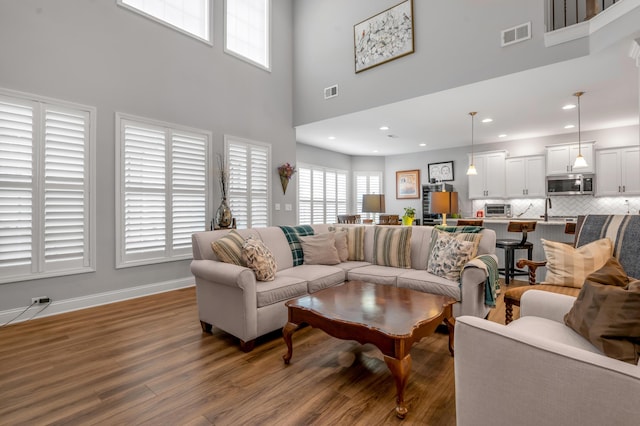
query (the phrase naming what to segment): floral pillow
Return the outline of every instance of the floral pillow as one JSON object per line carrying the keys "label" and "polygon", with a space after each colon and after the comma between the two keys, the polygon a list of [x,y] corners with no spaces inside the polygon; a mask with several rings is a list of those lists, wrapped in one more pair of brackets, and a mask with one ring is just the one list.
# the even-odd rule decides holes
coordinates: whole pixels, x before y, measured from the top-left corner
{"label": "floral pillow", "polygon": [[261,240],[250,238],[244,242],[242,250],[242,256],[247,266],[255,272],[256,278],[259,281],[274,281],[277,268],[277,266],[275,259],[271,251],[264,244]]}
{"label": "floral pillow", "polygon": [[474,242],[461,240],[452,235],[445,233],[440,233],[432,248],[429,259],[427,271],[433,274],[452,281],[459,281],[463,266],[475,255],[475,246]]}

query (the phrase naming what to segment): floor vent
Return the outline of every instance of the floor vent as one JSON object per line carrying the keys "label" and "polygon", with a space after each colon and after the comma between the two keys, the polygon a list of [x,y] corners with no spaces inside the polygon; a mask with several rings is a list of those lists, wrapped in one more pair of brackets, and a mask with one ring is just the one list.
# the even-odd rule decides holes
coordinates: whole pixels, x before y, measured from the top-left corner
{"label": "floor vent", "polygon": [[530,22],[506,29],[501,32],[501,44],[503,47],[509,45],[523,41],[531,38],[531,22]]}
{"label": "floor vent", "polygon": [[338,85],[333,85],[335,86],[331,86],[324,89],[324,98],[325,100],[328,99],[338,96]]}

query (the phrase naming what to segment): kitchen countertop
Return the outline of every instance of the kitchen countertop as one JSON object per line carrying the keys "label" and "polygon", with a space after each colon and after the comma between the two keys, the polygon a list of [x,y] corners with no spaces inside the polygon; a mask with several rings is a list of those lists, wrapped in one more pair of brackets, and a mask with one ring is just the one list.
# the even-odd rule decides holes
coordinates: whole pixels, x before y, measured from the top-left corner
{"label": "kitchen countertop", "polygon": [[[546,223],[543,218],[527,218],[523,217],[519,218],[513,217],[498,217],[478,218],[474,217],[469,219],[483,219],[485,223],[492,224],[490,223],[502,224],[506,224],[512,221],[537,221],[537,225],[560,225],[564,226],[568,222],[576,222],[578,217],[562,217],[564,218],[551,217]],[[449,221],[458,220],[453,218],[446,219]]]}

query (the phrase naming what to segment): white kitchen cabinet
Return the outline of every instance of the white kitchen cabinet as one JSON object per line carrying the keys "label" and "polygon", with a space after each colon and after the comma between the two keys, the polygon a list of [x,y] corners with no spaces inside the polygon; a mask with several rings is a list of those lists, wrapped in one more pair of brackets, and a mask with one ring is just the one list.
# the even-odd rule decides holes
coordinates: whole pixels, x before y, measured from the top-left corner
{"label": "white kitchen cabinet", "polygon": [[640,148],[637,146],[598,150],[596,153],[597,169],[596,176],[596,196],[602,196],[635,195],[640,194]]}
{"label": "white kitchen cabinet", "polygon": [[474,162],[478,175],[468,176],[469,190],[469,199],[494,198],[505,198],[505,166],[506,152],[501,151],[499,152],[482,153],[474,155]]}
{"label": "white kitchen cabinet", "polygon": [[[546,162],[547,175],[561,175],[569,173],[594,173],[594,142],[583,142],[579,145],[577,144],[569,144],[546,146],[546,153],[547,155]],[[588,164],[586,168],[573,169],[574,162],[580,151]]]}
{"label": "white kitchen cabinet", "polygon": [[546,193],[545,188],[545,160],[544,156],[531,156],[527,157],[521,157],[509,158],[505,160],[506,184],[506,194],[507,198],[544,197]]}

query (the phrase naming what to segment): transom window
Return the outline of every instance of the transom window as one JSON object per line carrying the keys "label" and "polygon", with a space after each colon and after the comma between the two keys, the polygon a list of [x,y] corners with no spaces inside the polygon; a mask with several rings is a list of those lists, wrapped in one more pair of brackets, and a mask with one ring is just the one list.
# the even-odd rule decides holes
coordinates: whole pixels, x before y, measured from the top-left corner
{"label": "transom window", "polygon": [[126,8],[165,25],[210,44],[211,40],[210,12],[211,0],[117,0],[118,4]]}
{"label": "transom window", "polygon": [[271,0],[225,0],[225,51],[248,61],[270,71],[270,16]]}

